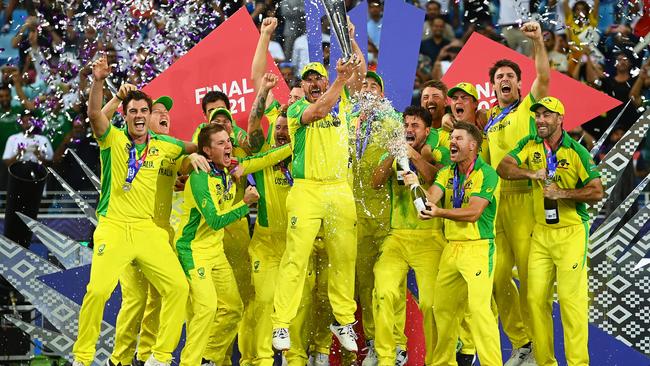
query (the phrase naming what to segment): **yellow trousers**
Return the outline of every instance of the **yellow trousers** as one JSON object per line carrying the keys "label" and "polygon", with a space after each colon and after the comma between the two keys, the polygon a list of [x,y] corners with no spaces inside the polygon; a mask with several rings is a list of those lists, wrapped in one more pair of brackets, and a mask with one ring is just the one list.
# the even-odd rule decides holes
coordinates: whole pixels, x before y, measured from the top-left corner
{"label": "yellow trousers", "polygon": [[564,335],[566,360],[569,366],[589,366],[588,339],[588,277],[586,259],[589,229],[587,223],[554,229],[539,225],[534,226],[529,263],[529,282],[528,301],[531,313],[535,358],[539,366],[553,366],[558,365],[554,355],[552,305],[553,285],[557,278],[557,289]]}
{"label": "yellow trousers", "polygon": [[[255,297],[252,305],[255,322],[254,329],[254,347],[252,364],[256,366],[273,366],[272,332],[271,315],[273,311],[273,297],[275,284],[278,280],[277,276],[280,263],[285,248],[286,238],[286,232],[273,232],[267,228],[256,225],[249,249],[252,266],[252,277],[255,290]],[[285,353],[285,357],[290,365],[305,365],[307,361],[307,346],[309,331],[305,325],[306,315],[312,304],[311,292],[314,286],[314,280],[315,274],[310,264],[307,276],[303,297],[298,314],[289,328],[291,336],[291,349]]]}
{"label": "yellow trousers", "polygon": [[282,280],[277,282],[274,297],[273,328],[288,328],[298,311],[300,304],[309,261],[316,237],[322,225],[325,245],[329,260],[330,269],[328,275],[328,295],[336,321],[341,324],[349,324],[355,322],[356,303],[354,299],[356,248],[356,214],[355,203],[350,186],[345,180],[326,183],[297,179],[287,197],[288,224],[287,233],[287,246],[281,261],[279,276]]}
{"label": "yellow trousers", "polygon": [[186,328],[186,343],[181,354],[181,366],[195,366],[200,365],[202,357],[221,365],[226,356],[228,348],[235,338],[242,318],[243,306],[233,271],[223,251],[215,250],[209,253],[193,253],[194,268],[190,269],[188,277],[190,289]]}
{"label": "yellow trousers", "polygon": [[388,218],[373,218],[358,216],[357,235],[356,287],[356,291],[362,314],[362,321],[365,339],[370,340],[375,339],[375,327],[373,318],[372,295],[375,279],[373,270],[379,254],[379,248],[386,237],[390,228],[390,223]]}
{"label": "yellow trousers", "polygon": [[382,244],[380,254],[374,269],[375,277],[374,304],[374,313],[376,330],[375,347],[380,365],[395,366],[395,351],[397,343],[394,337],[396,318],[396,310],[399,303],[405,303],[404,292],[401,288],[410,268],[414,270],[417,282],[419,295],[418,302],[423,315],[426,352],[425,362],[428,366],[433,356],[433,350],[436,343],[436,330],[433,311],[433,306],[435,283],[440,259],[445,243],[441,232],[429,230],[414,230],[392,229]]}
{"label": "yellow trousers", "polygon": [[158,336],[152,350],[155,358],[162,362],[170,362],[171,355],[178,343],[185,315],[185,309],[189,288],[182,269],[169,243],[167,232],[149,220],[142,220],[126,222],[100,217],[99,222],[94,234],[94,250],[89,281],[79,316],[79,328],[77,340],[73,348],[74,359],[87,366],[91,364],[94,358],[96,342],[99,335],[105,303],[117,285],[119,276],[134,260],[146,278],[162,296]]}
{"label": "yellow trousers", "polygon": [[[132,261],[131,265],[127,266],[119,278],[122,297],[121,307],[116,322],[116,333],[111,361],[115,364],[127,365],[131,363],[137,347],[137,356],[138,360],[145,362],[151,354],[156,337],[159,324],[161,301],[161,296],[146,278],[136,263]],[[169,225],[157,224],[167,231],[170,246],[174,238],[174,232]]]}
{"label": "yellow trousers", "polygon": [[[249,249],[250,235],[248,219],[245,217],[227,226],[224,230],[224,251],[233,271],[244,307],[243,317],[238,332],[238,339],[237,343],[241,355],[240,362],[241,365],[250,365],[252,362],[254,343],[253,327],[256,321],[253,315],[253,309],[248,306],[255,294],[251,278]],[[231,364],[231,357],[234,341],[229,347],[224,364],[228,365]]]}
{"label": "yellow trousers", "polygon": [[[535,224],[532,208],[532,193],[528,192],[517,193],[509,192],[501,192],[496,225],[496,237],[497,256],[496,269],[494,275],[494,297],[498,310],[498,315],[501,321],[504,331],[512,343],[513,348],[519,348],[531,341],[530,318],[526,301],[528,285],[528,262],[532,229]],[[518,289],[513,279],[513,267],[516,263],[520,286]]]}
{"label": "yellow trousers", "polygon": [[491,309],[491,303],[495,258],[496,254],[493,240],[480,240],[476,241],[450,242],[444,248],[440,262],[435,291],[433,308],[438,337],[431,365],[442,366],[456,366],[455,350],[460,331],[460,321],[465,315],[466,304],[469,315],[469,322],[475,345],[482,365],[487,366],[502,366],[499,330],[496,320]]}
{"label": "yellow trousers", "polygon": [[329,354],[332,340],[332,334],[328,326],[334,321],[332,309],[328,296],[328,286],[329,262],[324,242],[321,238],[317,238],[312,252],[315,280],[311,295],[313,299],[309,319],[304,322],[309,330],[310,348],[313,352],[325,354]]}

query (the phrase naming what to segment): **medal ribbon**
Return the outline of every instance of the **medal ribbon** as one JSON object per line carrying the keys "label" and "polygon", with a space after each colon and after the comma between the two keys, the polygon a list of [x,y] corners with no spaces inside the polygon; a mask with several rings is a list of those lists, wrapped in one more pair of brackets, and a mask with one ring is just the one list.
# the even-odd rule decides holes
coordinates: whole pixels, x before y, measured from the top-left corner
{"label": "medal ribbon", "polygon": [[[554,152],[551,147],[545,139],[544,144],[546,152],[547,169],[548,173],[548,177],[552,179],[556,172],[558,164],[557,155],[556,156],[557,151]],[[563,141],[563,136],[558,145],[558,151]]]}
{"label": "medal ribbon", "polygon": [[289,170],[287,166],[284,162],[281,162],[279,165],[282,172],[287,180],[288,183],[290,187],[293,186],[294,181],[290,171]]}
{"label": "medal ribbon", "polygon": [[225,171],[223,170],[218,169],[216,165],[212,162],[208,162],[211,168],[211,172],[214,176],[218,176],[222,179],[222,183],[225,188],[224,195],[228,193],[232,185],[232,180],[228,180]]}
{"label": "medal ribbon", "polygon": [[126,180],[125,184],[130,186],[134,180],[136,176],[143,164],[148,154],[149,146],[149,141],[151,135],[147,134],[146,145],[145,149],[140,158],[136,159],[137,152],[135,143],[129,134],[130,143],[129,156],[127,172]]}
{"label": "medal ribbon", "polygon": [[363,140],[361,138],[361,130],[364,124],[361,124],[357,130],[356,137],[356,141],[357,159],[360,160],[364,153],[367,147],[371,133],[371,121],[369,120],[365,125],[365,132]]}
{"label": "medal ribbon", "polygon": [[496,117],[492,114],[489,119],[488,122],[484,128],[484,132],[487,134],[488,130],[493,126],[498,123],[506,117],[512,110],[518,106],[519,102],[519,99],[512,104],[501,110],[501,111]]}
{"label": "medal ribbon", "polygon": [[[453,186],[453,191],[452,198],[453,208],[460,208],[462,204],[464,198],[465,192],[465,185],[461,184],[458,164],[454,167]],[[469,180],[470,176],[473,171],[476,160],[474,160],[471,164],[465,176],[465,182]]]}

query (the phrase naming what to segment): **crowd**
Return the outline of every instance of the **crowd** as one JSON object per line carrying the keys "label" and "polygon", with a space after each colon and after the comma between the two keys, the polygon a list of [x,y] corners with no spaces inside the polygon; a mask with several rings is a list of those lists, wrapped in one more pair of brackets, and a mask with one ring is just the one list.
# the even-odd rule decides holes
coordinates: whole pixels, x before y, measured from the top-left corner
{"label": "crowd", "polygon": [[[325,64],[306,61],[303,3],[297,1],[241,3],[159,2],[153,15],[120,3],[94,4],[88,1],[65,9],[44,0],[11,40],[21,51],[20,61],[3,69],[2,126],[7,135],[3,157],[5,164],[24,159],[62,166],[67,149],[86,149],[85,159],[97,169],[101,160],[102,191],[98,204],[91,277],[79,316],[79,334],[73,350],[76,366],[93,362],[104,304],[119,280],[123,296],[110,365],[168,365],[185,322],[187,335],[181,365],[228,365],[236,336],[242,364],[272,365],[274,350],[281,351],[289,364],[327,366],[333,333],[346,351],[358,352],[354,313],[360,303],[365,340],[364,366],[407,364],[404,279],[410,267],[416,272],[425,336],[427,365],[472,365],[477,354],[483,365],[502,365],[496,312],[514,351],[505,365],[556,365],[550,304],[557,277],[568,364],[588,365],[587,279],[586,250],[590,219],[585,205],[603,199],[603,187],[587,149],[622,108],[626,108],[606,147],[643,113],[650,63],[644,61],[647,45],[642,43],[646,12],[636,3],[592,3],[501,1],[497,10],[491,2],[424,2],[426,13],[412,105],[399,113],[407,146],[404,157],[380,144],[375,131],[393,117],[368,113],[352,95],[378,100],[389,87],[374,70],[381,31],[382,3],[369,2],[368,56],[353,42],[354,56],[347,62],[325,59]],[[171,97],[146,95],[138,89],[241,6],[247,6],[261,33],[251,75],[257,94],[245,132],[233,120],[227,95],[210,91],[200,104],[206,121],[198,126],[191,142],[169,137]],[[440,81],[471,32],[479,32],[534,58],[536,75],[522,75],[518,64],[503,59],[486,71],[498,101],[488,110],[478,108],[476,88],[468,82],[449,87]],[[547,94],[553,67],[628,104],[574,130],[563,132],[563,102]],[[271,91],[279,80],[266,69],[266,50],[270,50],[291,90],[288,105],[279,105]],[[637,176],[647,175],[648,143],[644,143],[631,166]],[[259,211],[251,238],[246,214],[254,203]],[[182,211],[172,214],[172,190],[182,191]],[[530,94],[520,95],[521,78],[535,79]],[[610,14],[617,25],[602,27],[599,13]],[[326,63],[336,61],[337,78],[329,80]],[[271,125],[266,137],[261,126],[264,115]],[[120,86],[114,95],[104,86],[110,83]],[[130,14],[127,21],[118,20],[120,10]],[[115,118],[119,104],[124,114]]]}

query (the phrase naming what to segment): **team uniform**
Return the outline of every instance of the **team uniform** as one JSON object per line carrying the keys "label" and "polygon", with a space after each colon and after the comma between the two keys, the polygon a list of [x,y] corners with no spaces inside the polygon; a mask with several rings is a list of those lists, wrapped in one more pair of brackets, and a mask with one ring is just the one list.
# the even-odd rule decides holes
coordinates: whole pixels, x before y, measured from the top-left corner
{"label": "team uniform", "polygon": [[[441,254],[445,244],[442,232],[442,221],[438,219],[426,221],[420,220],[411,197],[410,187],[397,184],[397,164],[394,160],[392,173],[387,185],[390,195],[390,231],[381,245],[378,258],[374,268],[375,277],[373,307],[376,330],[375,346],[380,366],[395,366],[395,351],[397,343],[393,336],[399,313],[396,312],[400,303],[404,303],[404,293],[402,284],[410,268],[415,272],[418,288],[418,303],[423,315],[426,350],[425,364],[430,365],[436,341],[436,333],[433,312],[433,304],[435,281]],[[449,152],[445,149],[436,148],[433,151],[436,162],[449,163]],[[417,172],[412,165],[411,170]],[[424,184],[425,190],[429,186]],[[387,153],[383,158],[388,158]]]}
{"label": "team uniform", "polygon": [[[137,348],[138,352],[137,356],[138,360],[145,362],[151,354],[159,325],[161,298],[155,287],[151,285],[134,261],[122,273],[119,280],[122,294],[122,302],[116,323],[115,344],[110,360],[115,364],[129,365]],[[180,161],[169,159],[165,159],[161,162],[156,183],[156,195],[154,205],[154,222],[168,233],[168,243],[173,247],[174,231],[170,224],[170,217],[174,185],[177,175]]]}
{"label": "team uniform", "polygon": [[[568,365],[589,365],[588,341],[588,278],[586,262],[589,228],[589,217],[586,204],[572,200],[558,200],[559,224],[547,224],[545,215],[543,189],[539,181],[533,185],[533,200],[535,224],[530,251],[528,301],[530,305],[535,356],[538,366],[558,365],[554,355],[553,336],[552,303],[548,300],[552,297],[554,280],[557,280],[557,288],[564,331],[565,351]],[[547,158],[555,154],[557,165],[553,179],[560,189],[574,189],[583,187],[592,180],[601,176],[587,150],[563,131],[563,137],[556,153],[548,151],[540,137],[532,136],[524,138],[510,154],[519,164],[528,166],[530,170],[549,169]]]}
{"label": "team uniform", "polygon": [[[496,225],[496,242],[498,257],[494,279],[495,300],[504,330],[511,342],[514,349],[520,348],[531,341],[529,325],[531,321],[527,304],[528,260],[530,241],[534,225],[532,194],[532,187],[529,180],[520,180],[514,181],[506,180],[501,183],[501,193]],[[491,126],[489,121],[486,127],[489,146],[490,164],[496,169],[503,158],[522,138],[537,133],[533,114],[529,109],[535,101],[529,92],[516,107],[505,110],[495,106],[488,112],[489,120],[502,118]],[[516,263],[520,283],[519,290],[514,282],[512,270]]]}
{"label": "team uniform", "polygon": [[[243,312],[243,305],[232,268],[225,255],[223,243],[224,237],[224,228],[249,214],[248,206],[241,200],[235,201],[237,187],[229,173],[215,169],[208,174],[204,172],[192,172],[185,188],[181,228],[176,235],[176,248],[180,262],[189,281],[190,289],[190,305],[188,310],[187,341],[181,356],[181,365],[199,365],[203,357],[220,365],[226,356],[227,350],[237,333]],[[237,169],[243,169],[244,173],[255,171],[276,163],[290,155],[290,150],[287,148],[274,150],[262,155],[242,160]]]}
{"label": "team uniform", "polygon": [[[248,306],[254,297],[254,289],[252,284],[250,268],[250,258],[248,251],[250,240],[249,218],[245,216],[225,227],[223,244],[225,254],[232,268],[244,306],[244,315],[239,332],[238,343],[242,364],[250,364],[252,359],[253,337],[252,330],[255,320]],[[239,145],[239,136],[247,136],[246,131],[238,127],[233,120],[232,125],[233,131],[230,136],[233,147],[233,157],[240,159],[246,158],[249,154]],[[243,179],[235,183],[237,187],[234,199],[237,202],[242,201],[247,180]],[[196,128],[192,141],[196,143],[201,129],[208,124],[202,123]],[[231,364],[229,351],[223,364]],[[234,344],[230,344],[230,352]]]}
{"label": "team uniform", "polygon": [[456,365],[455,350],[460,331],[460,321],[465,315],[466,306],[469,314],[469,324],[482,365],[491,366],[502,364],[498,325],[491,309],[492,289],[496,259],[494,222],[497,216],[497,203],[499,195],[499,181],[496,171],[483,161],[482,157],[477,157],[473,169],[466,178],[463,173],[458,176],[458,187],[464,187],[464,192],[459,206],[452,201],[458,190],[453,186],[456,164],[443,168],[438,174],[435,183],[444,193],[442,206],[447,209],[458,207],[467,207],[470,197],[474,196],[486,199],[489,203],[477,222],[462,222],[444,219],[444,233],[447,243],[442,253],[436,284],[433,309],[438,336],[432,363],[438,366]]}
{"label": "team uniform", "polygon": [[[97,208],[99,223],[94,234],[94,250],[89,285],[80,311],[78,339],[73,348],[75,360],[87,365],[91,364],[94,358],[96,340],[99,334],[104,305],[117,284],[118,278],[133,260],[162,297],[158,334],[152,352],[156,360],[169,363],[173,351],[177,345],[185,316],[185,305],[189,287],[183,276],[183,272],[169,243],[169,232],[155,222],[155,204],[158,191],[159,173],[165,161],[175,160],[186,152],[183,142],[167,136],[162,136],[149,132],[148,144],[137,144],[133,147],[128,132],[109,125],[104,135],[98,137],[102,170],[102,183],[100,199]],[[127,184],[127,163],[132,152],[142,162],[132,182]]]}
{"label": "team uniform", "polygon": [[[353,323],[356,306],[354,298],[356,247],[356,214],[354,198],[347,180],[349,155],[348,146],[348,109],[341,107],[343,101],[323,119],[305,125],[301,123],[302,114],[311,104],[304,98],[292,104],[288,111],[288,125],[293,153],[292,160],[294,184],[287,197],[287,213],[288,221],[286,249],[280,264],[279,278],[284,279],[276,284],[274,299],[273,328],[288,328],[297,313],[300,303],[310,255],[319,230],[323,227],[325,244],[331,267],[328,276],[329,298],[336,321],[343,325]],[[349,99],[343,92],[342,99]]]}

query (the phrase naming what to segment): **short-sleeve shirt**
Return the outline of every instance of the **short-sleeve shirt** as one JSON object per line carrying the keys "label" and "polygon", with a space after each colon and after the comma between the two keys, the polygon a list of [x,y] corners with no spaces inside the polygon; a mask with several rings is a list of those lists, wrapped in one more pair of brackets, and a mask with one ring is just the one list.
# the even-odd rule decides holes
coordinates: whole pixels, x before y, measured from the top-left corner
{"label": "short-sleeve shirt", "polygon": [[[489,128],[487,132],[487,136],[489,148],[490,162],[491,166],[496,169],[501,161],[517,144],[523,138],[530,135],[536,135],[536,129],[534,117],[534,113],[530,111],[530,108],[535,101],[531,93],[521,100],[520,104],[500,121]],[[516,181],[504,181],[502,184],[502,192],[523,191],[531,191],[530,180],[518,180]],[[497,117],[502,110],[498,105],[491,108],[488,112],[488,118]]]}
{"label": "short-sleeve shirt", "polygon": [[346,92],[342,92],[341,101],[322,119],[306,124],[301,124],[302,115],[311,103],[304,98],[297,101],[288,108],[288,125],[293,153],[292,157],[294,177],[298,179],[303,179],[328,182],[347,179],[348,175],[349,153],[349,136],[348,115],[349,111]]}
{"label": "short-sleeve shirt", "polygon": [[[583,187],[592,180],[601,176],[589,153],[584,147],[574,140],[564,131],[562,141],[556,153],[558,164],[553,181],[562,189],[578,189]],[[588,222],[589,218],[586,203],[572,200],[558,200],[559,224],[546,224],[544,206],[543,186],[541,182],[534,182],[533,187],[533,207],[536,223],[553,228],[564,227]],[[520,141],[516,148],[509,153],[520,165],[525,164],[532,170],[547,169],[547,151],[542,139],[537,136],[528,136]]]}
{"label": "short-sleeve shirt", "polygon": [[[497,212],[497,202],[499,197],[500,183],[495,169],[490,166],[479,156],[476,161],[472,171],[467,178],[460,173],[460,185],[464,186],[465,191],[461,207],[468,207],[470,198],[474,196],[483,198],[489,202],[477,222],[464,222],[447,219],[443,221],[445,238],[449,241],[471,241],[495,238],[495,223]],[[453,209],[453,203],[452,195],[454,191],[453,180],[456,162],[449,166],[442,169],[438,174],[435,183],[444,193],[442,207],[446,209]]]}
{"label": "short-sleeve shirt", "polygon": [[[153,219],[155,215],[155,205],[160,171],[163,167],[163,161],[175,160],[185,153],[185,144],[181,141],[174,138],[149,132],[150,139],[146,158],[132,183],[131,190],[125,191],[122,187],[126,180],[131,141],[126,130],[110,125],[104,135],[96,138],[100,147],[101,175],[101,193],[97,208],[97,214],[108,218],[119,220],[144,219]],[[136,144],[137,156],[138,160],[145,151],[146,144]]]}

